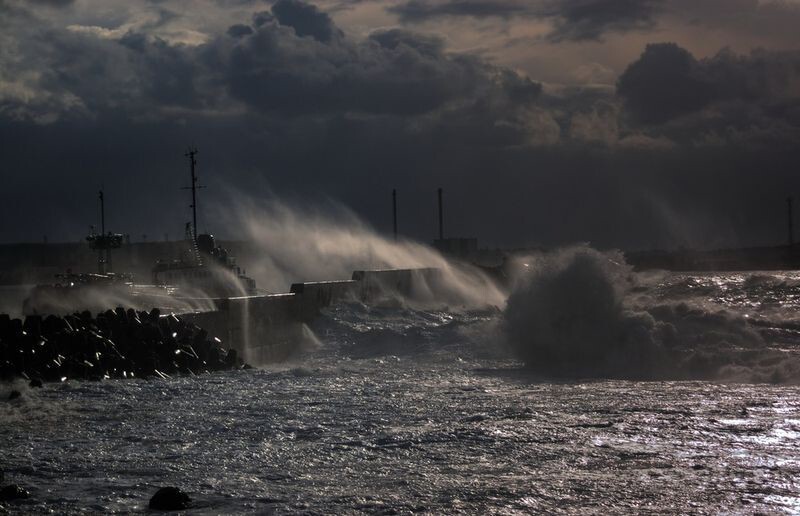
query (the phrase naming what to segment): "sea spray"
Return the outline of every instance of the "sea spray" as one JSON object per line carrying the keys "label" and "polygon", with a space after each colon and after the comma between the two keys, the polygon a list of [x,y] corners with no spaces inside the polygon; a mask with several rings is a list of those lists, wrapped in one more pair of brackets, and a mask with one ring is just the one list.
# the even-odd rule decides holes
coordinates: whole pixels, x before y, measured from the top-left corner
{"label": "sea spray", "polygon": [[797,383],[800,379],[800,364],[796,352],[777,348],[764,339],[761,332],[739,313],[682,298],[678,301],[660,300],[642,294],[638,276],[627,266],[619,253],[603,253],[587,247],[578,247],[526,258],[518,276],[503,315],[504,336],[511,348],[526,366],[543,374],[559,376],[611,377],[637,379],[713,379],[733,381]]}
{"label": "sea spray", "polygon": [[256,280],[259,286],[273,292],[285,292],[294,281],[322,281],[350,279],[354,270],[439,268],[441,281],[437,281],[435,295],[431,291],[431,285],[419,284],[415,290],[420,294],[416,301],[456,307],[503,306],[507,294],[479,270],[467,264],[453,264],[432,248],[410,240],[395,241],[379,234],[347,208],[334,202],[298,206],[274,197],[257,200],[240,192],[231,192],[231,202],[223,204],[227,208],[219,210],[219,216],[228,228],[239,228],[239,236],[258,248],[258,261],[249,265],[248,271]]}
{"label": "sea spray", "polygon": [[529,272],[518,278],[515,288],[509,297],[504,315],[506,335],[514,351],[528,366],[549,374],[562,375],[585,375],[618,376],[628,372],[633,376],[649,376],[658,363],[659,349],[652,337],[657,322],[646,313],[626,310],[624,299],[630,272],[621,262],[590,248],[576,248],[538,257],[531,257]]}

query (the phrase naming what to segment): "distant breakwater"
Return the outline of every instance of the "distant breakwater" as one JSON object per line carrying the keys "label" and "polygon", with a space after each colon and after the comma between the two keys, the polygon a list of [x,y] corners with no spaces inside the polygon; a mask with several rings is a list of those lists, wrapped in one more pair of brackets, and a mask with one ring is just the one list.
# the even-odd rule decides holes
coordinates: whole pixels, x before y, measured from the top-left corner
{"label": "distant breakwater", "polygon": [[236,351],[223,348],[222,342],[198,326],[174,314],[162,315],[156,308],[149,312],[118,308],[93,315],[87,311],[65,316],[28,316],[24,320],[11,318],[5,314],[0,314],[0,379],[6,381],[21,377],[31,381],[33,386],[42,382],[63,381],[68,379],[97,380],[116,378],[164,378],[178,374],[189,375],[245,367]]}

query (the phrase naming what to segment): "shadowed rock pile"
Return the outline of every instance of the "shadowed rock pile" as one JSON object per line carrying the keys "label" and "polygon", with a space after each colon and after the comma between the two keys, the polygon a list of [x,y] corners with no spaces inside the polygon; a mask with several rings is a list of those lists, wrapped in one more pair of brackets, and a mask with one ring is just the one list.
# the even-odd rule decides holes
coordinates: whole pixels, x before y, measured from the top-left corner
{"label": "shadowed rock pile", "polygon": [[209,337],[207,332],[173,314],[162,316],[157,309],[147,312],[118,308],[114,311],[109,310],[94,317],[88,312],[62,317],[52,316],[29,316],[23,321],[0,313],[0,379],[8,380],[17,377],[29,378],[34,387],[40,380],[88,379],[165,377],[175,374],[194,374],[243,367],[235,350],[224,350],[219,339]]}

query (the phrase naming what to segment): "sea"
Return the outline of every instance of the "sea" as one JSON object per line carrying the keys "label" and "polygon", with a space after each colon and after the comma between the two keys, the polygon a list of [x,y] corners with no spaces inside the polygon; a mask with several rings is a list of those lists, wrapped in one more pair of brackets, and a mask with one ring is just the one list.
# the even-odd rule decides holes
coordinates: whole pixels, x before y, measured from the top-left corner
{"label": "sea", "polygon": [[[162,486],[177,486],[190,495],[192,514],[711,514],[800,513],[800,272],[684,273],[609,273],[595,256],[572,258],[558,266],[543,266],[508,298],[508,306],[479,307],[340,304],[326,311],[309,329],[314,341],[284,364],[262,364],[254,369],[167,379],[54,383],[35,390],[20,382],[0,386],[0,467],[7,483],[20,484],[31,493],[28,499],[0,504],[0,512],[35,514],[121,514],[147,512],[149,498]],[[20,389],[22,397],[5,402],[9,389]]]}

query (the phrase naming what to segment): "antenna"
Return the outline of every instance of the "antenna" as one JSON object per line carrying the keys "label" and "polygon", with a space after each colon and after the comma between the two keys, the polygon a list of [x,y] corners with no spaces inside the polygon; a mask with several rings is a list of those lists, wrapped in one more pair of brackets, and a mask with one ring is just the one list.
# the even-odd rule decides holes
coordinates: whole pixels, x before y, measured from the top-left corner
{"label": "antenna", "polygon": [[397,193],[396,189],[392,189],[393,211],[393,228],[394,240],[397,241],[398,234],[397,215]]}
{"label": "antenna", "polygon": [[105,235],[105,226],[104,203],[104,192],[101,186],[98,197],[99,197],[101,216],[101,235]]}
{"label": "antenna", "polygon": [[[102,243],[101,247],[98,251],[98,273],[103,274],[110,270],[110,250]],[[98,193],[99,203],[100,201],[101,223],[101,238],[105,239],[105,223],[104,200],[104,192],[102,186]],[[103,239],[101,242],[106,242]]]}
{"label": "antenna", "polygon": [[111,258],[111,250],[118,248],[122,245],[123,236],[120,234],[106,233],[105,226],[104,191],[102,187],[98,192],[98,197],[100,205],[101,225],[101,233],[95,234],[93,225],[90,231],[90,235],[85,239],[90,243],[90,247],[98,251],[98,273],[103,275],[112,271]]}
{"label": "antenna", "polygon": [[188,187],[184,187],[181,189],[191,189],[192,193],[192,203],[191,205],[193,217],[192,221],[193,225],[192,227],[193,239],[197,240],[197,207],[196,190],[205,187],[197,184],[197,178],[195,169],[197,162],[195,157],[198,153],[197,148],[191,145],[184,155],[189,158],[190,162],[191,185]]}

